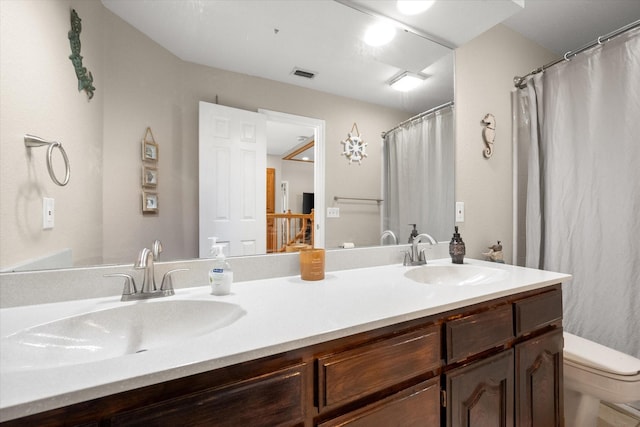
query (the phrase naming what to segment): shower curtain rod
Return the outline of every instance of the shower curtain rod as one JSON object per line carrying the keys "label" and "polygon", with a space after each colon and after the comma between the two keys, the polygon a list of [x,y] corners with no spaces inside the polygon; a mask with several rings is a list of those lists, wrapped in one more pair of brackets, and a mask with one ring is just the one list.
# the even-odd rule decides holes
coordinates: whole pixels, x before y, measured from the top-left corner
{"label": "shower curtain rod", "polygon": [[454,105],[454,101],[451,101],[426,111],[418,114],[408,119],[403,121],[390,130],[381,133],[382,139],[387,134],[401,127],[406,124],[443,109]]}
{"label": "shower curtain rod", "polygon": [[597,45],[601,45],[622,34],[635,28],[640,26],[640,19],[631,23],[605,35],[599,37],[594,41],[583,46],[573,51],[569,51],[564,54],[563,57],[557,60],[553,61],[538,68],[521,77],[516,75],[514,78],[514,87],[521,89],[525,87],[525,81],[527,77],[540,73],[551,67],[564,61],[569,61],[571,57],[573,57]]}

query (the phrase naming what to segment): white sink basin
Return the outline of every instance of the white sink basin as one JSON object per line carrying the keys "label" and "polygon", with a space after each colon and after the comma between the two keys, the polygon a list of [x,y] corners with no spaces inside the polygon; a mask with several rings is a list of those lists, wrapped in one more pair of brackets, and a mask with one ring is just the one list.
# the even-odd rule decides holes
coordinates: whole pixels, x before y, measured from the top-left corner
{"label": "white sink basin", "polygon": [[464,286],[486,284],[492,283],[504,280],[508,274],[506,271],[500,269],[482,266],[460,264],[462,265],[427,265],[410,270],[405,273],[405,277],[420,283],[435,285]]}
{"label": "white sink basin", "polygon": [[239,305],[216,301],[175,300],[164,300],[142,301],[89,312],[64,318],[24,329],[2,338],[2,351],[0,355],[3,371],[12,371],[42,369],[97,361],[141,352],[175,344],[184,340],[211,332],[235,322],[246,313]]}

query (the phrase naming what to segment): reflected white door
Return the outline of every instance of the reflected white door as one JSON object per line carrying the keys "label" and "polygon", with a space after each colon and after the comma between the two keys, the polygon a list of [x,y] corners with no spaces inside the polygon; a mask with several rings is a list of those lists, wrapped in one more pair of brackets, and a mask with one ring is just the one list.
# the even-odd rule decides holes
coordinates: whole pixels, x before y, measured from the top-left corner
{"label": "reflected white door", "polygon": [[215,236],[224,247],[225,254],[229,256],[260,254],[266,253],[266,200],[265,196],[266,176],[266,117],[261,114],[200,101],[199,108],[199,257],[208,257],[210,245],[209,237]]}

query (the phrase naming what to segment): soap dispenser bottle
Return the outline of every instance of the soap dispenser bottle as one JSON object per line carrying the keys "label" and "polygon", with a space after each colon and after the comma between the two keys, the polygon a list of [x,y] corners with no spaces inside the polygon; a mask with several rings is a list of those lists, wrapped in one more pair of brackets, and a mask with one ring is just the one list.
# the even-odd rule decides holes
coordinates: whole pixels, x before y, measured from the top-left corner
{"label": "soap dispenser bottle", "polygon": [[209,280],[211,287],[211,295],[228,295],[230,292],[231,284],[233,281],[233,272],[225,257],[222,246],[217,245],[215,250],[217,251],[213,268],[209,273]]}
{"label": "soap dispenser bottle", "polygon": [[413,226],[413,230],[412,230],[409,238],[408,241],[409,244],[412,244],[415,237],[419,235],[417,228],[417,224],[408,224]]}
{"label": "soap dispenser bottle", "polygon": [[463,264],[463,261],[465,253],[465,244],[459,234],[457,225],[455,227],[455,231],[451,240],[449,247],[449,253],[452,259],[452,263],[459,264]]}

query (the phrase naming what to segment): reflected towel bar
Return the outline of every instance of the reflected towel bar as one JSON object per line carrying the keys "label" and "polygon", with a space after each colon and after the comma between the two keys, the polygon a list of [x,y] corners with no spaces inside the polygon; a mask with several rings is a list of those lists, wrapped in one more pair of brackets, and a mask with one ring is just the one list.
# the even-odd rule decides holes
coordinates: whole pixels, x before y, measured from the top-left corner
{"label": "reflected towel bar", "polygon": [[378,203],[378,204],[384,201],[383,199],[367,198],[344,197],[335,196],[334,197],[334,201],[343,200],[347,200],[366,201],[373,201]]}
{"label": "reflected towel bar", "polygon": [[[61,143],[54,141],[49,141],[37,136],[25,134],[24,139],[25,146],[29,148],[39,147],[44,145],[48,145],[47,154],[47,168],[50,176],[54,183],[60,186],[65,186],[69,182],[70,174],[70,166],[68,157]],[[52,166],[52,157],[53,149],[57,147],[59,149],[63,157],[65,166],[65,177],[62,182],[58,180]]]}

